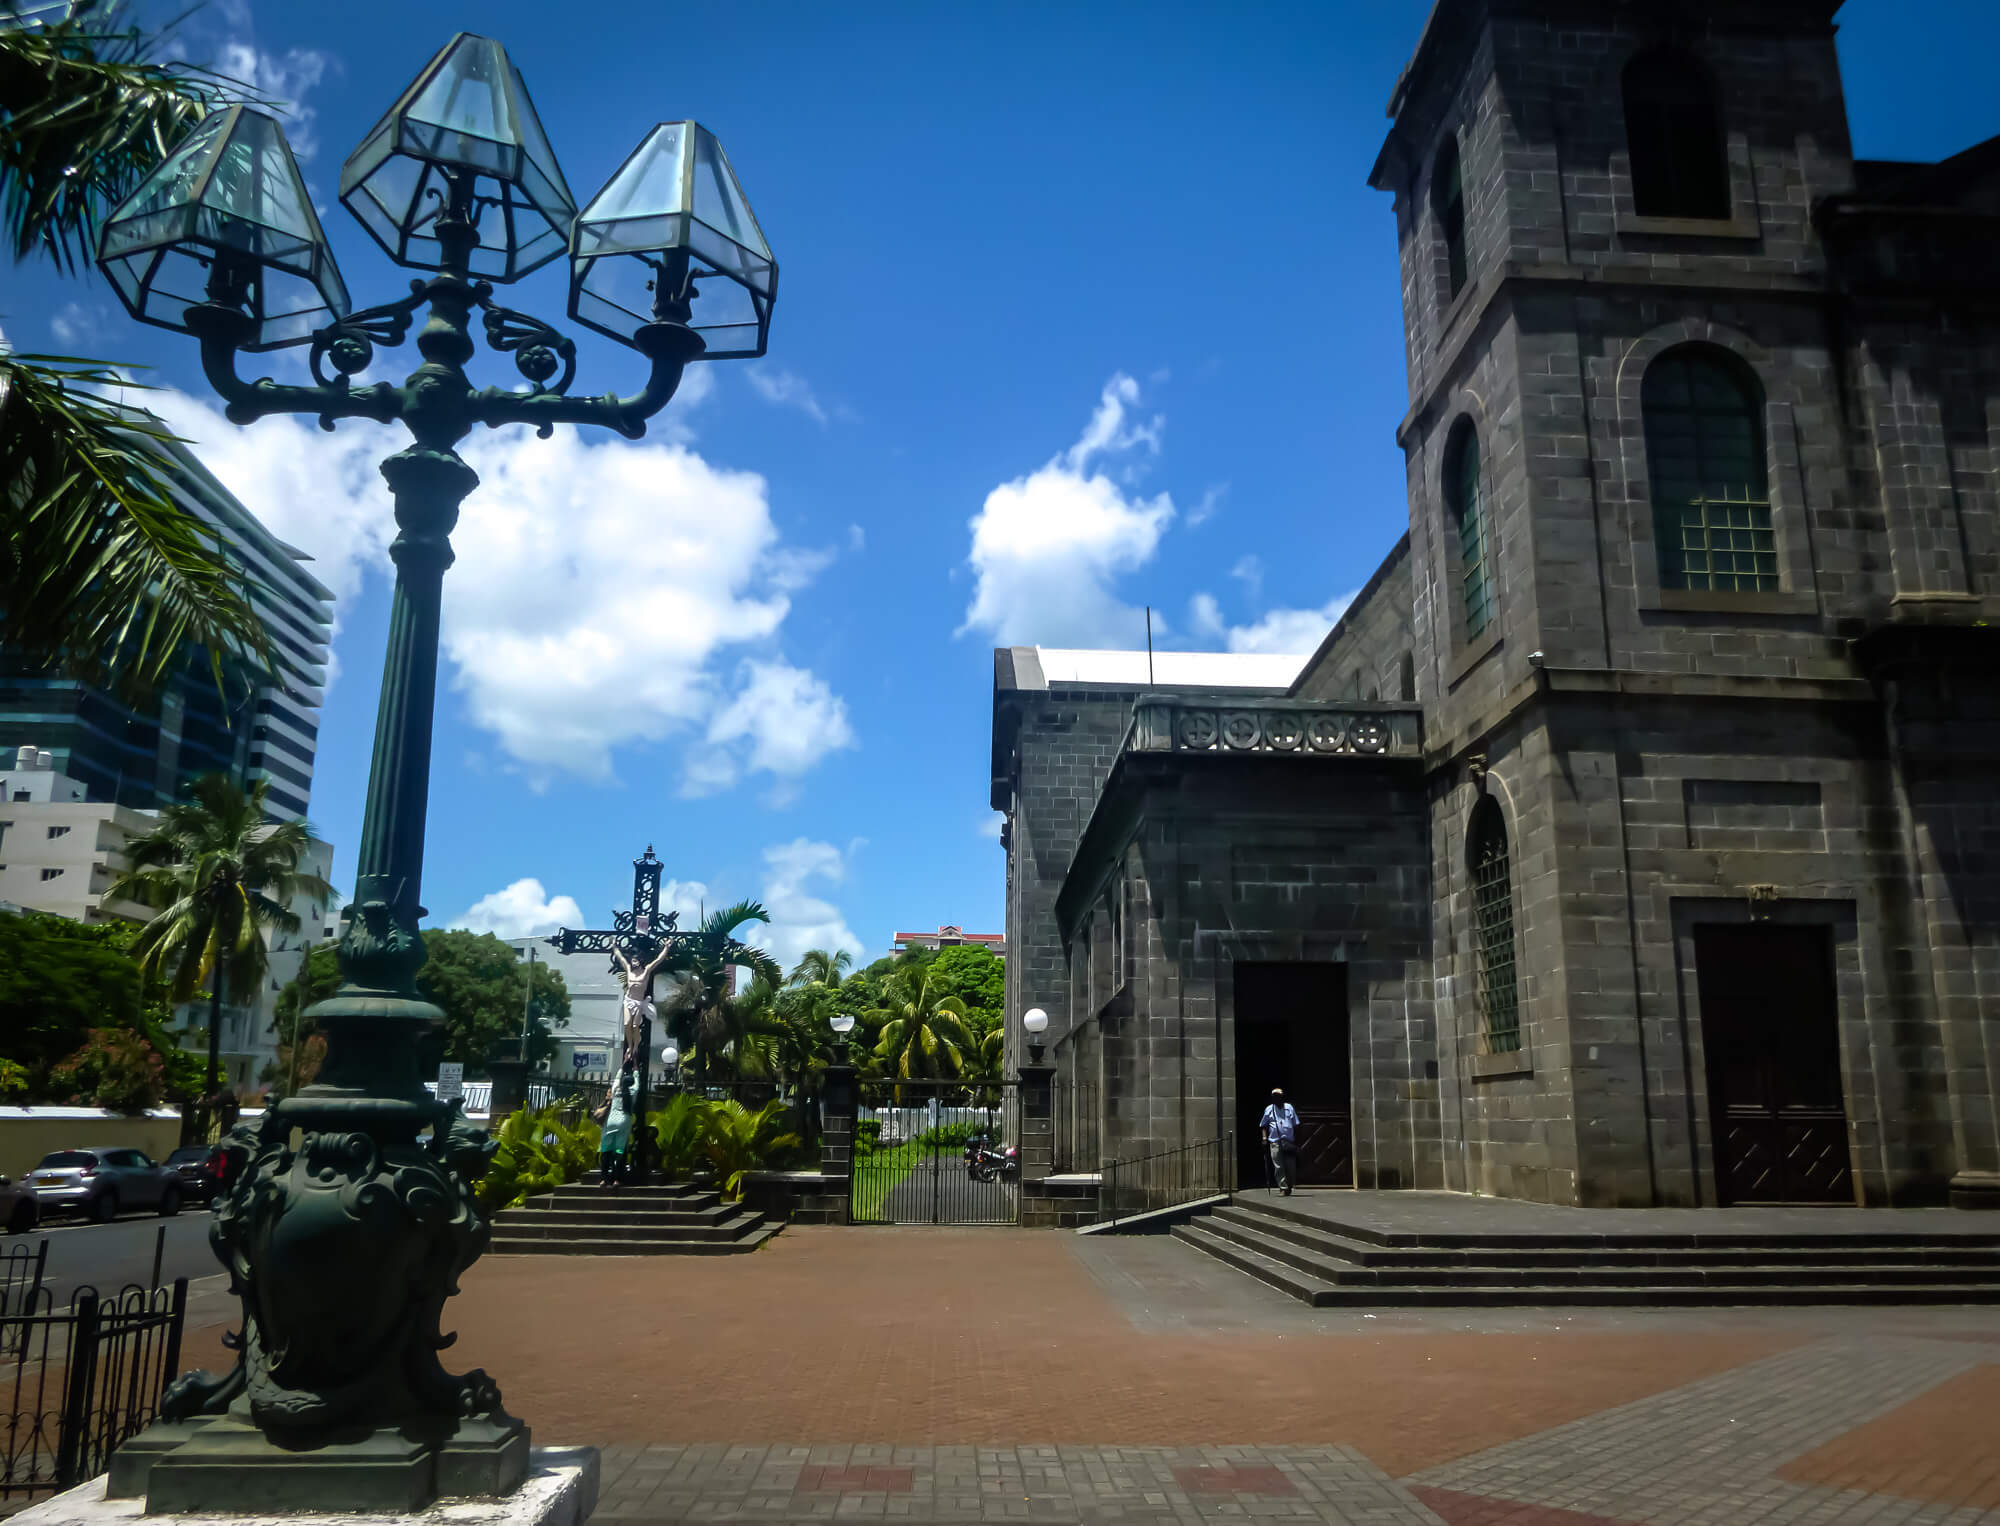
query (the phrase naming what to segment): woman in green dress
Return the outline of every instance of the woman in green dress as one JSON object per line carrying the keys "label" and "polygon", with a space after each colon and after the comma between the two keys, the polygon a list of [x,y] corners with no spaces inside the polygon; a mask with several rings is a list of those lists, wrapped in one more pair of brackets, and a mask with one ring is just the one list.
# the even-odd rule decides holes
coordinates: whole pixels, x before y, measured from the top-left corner
{"label": "woman in green dress", "polygon": [[632,1099],[633,1078],[631,1065],[627,1061],[611,1089],[605,1105],[598,1110],[597,1116],[602,1126],[600,1142],[600,1185],[609,1188],[619,1187],[629,1172],[628,1162],[633,1124]]}

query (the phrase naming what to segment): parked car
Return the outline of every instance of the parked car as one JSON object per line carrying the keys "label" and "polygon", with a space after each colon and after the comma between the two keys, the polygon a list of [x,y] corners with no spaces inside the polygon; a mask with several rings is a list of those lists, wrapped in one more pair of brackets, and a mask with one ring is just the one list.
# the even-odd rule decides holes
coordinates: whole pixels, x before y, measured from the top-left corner
{"label": "parked car", "polygon": [[221,1190],[220,1151],[212,1146],[182,1146],[169,1155],[165,1164],[176,1171],[186,1198],[205,1204],[211,1203]]}
{"label": "parked car", "polygon": [[123,1209],[154,1207],[162,1217],[177,1213],[185,1192],[178,1171],[154,1163],[139,1149],[120,1147],[66,1150],[47,1154],[28,1177],[38,1196],[42,1213],[74,1213],[107,1223]]}
{"label": "parked car", "polygon": [[0,1174],[0,1224],[7,1233],[24,1234],[33,1231],[39,1223],[41,1210],[36,1190],[27,1180],[16,1182]]}

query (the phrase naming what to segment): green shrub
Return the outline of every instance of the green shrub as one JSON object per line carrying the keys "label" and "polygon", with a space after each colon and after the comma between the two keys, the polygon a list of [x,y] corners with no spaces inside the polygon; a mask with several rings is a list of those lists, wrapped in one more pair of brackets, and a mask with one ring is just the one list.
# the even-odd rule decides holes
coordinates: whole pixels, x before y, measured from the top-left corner
{"label": "green shrub", "polygon": [[654,1132],[663,1173],[669,1180],[685,1180],[697,1162],[704,1158],[710,1104],[687,1093],[678,1093],[664,1106],[652,1114]]}
{"label": "green shrub", "polygon": [[938,1125],[917,1136],[916,1144],[934,1150],[963,1150],[975,1136],[985,1136],[989,1145],[999,1148],[1001,1131],[998,1121],[990,1127],[983,1122],[958,1122]]}
{"label": "green shrub", "polygon": [[872,1154],[879,1148],[882,1125],[880,1119],[861,1120],[855,1126],[854,1149],[856,1156],[864,1156]]}
{"label": "green shrub", "polygon": [[496,1136],[499,1147],[476,1191],[481,1207],[488,1214],[523,1204],[531,1196],[552,1192],[559,1186],[578,1181],[597,1163],[600,1128],[587,1117],[573,1124],[564,1122],[561,1109],[554,1106],[533,1112],[522,1109],[511,1115]]}
{"label": "green shrub", "polygon": [[783,1103],[773,1102],[754,1112],[731,1100],[705,1104],[709,1108],[705,1144],[707,1157],[715,1170],[724,1197],[733,1199],[741,1196],[743,1177],[750,1171],[763,1168],[800,1147],[802,1140],[791,1129],[791,1110]]}

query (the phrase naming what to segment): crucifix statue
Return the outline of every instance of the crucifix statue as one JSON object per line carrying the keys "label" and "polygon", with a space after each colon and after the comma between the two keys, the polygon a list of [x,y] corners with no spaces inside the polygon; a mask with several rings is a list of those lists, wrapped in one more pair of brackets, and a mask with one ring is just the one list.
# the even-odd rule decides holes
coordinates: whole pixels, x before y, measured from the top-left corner
{"label": "crucifix statue", "polygon": [[[635,1070],[633,1153],[641,1176],[650,1170],[657,1151],[647,1131],[646,1120],[654,1006],[651,983],[670,952],[690,936],[677,929],[677,913],[660,914],[659,895],[663,866],[649,843],[642,857],[634,861],[634,886],[631,910],[614,910],[611,930],[560,930],[545,940],[563,953],[609,953],[612,957],[611,971],[620,976],[623,999],[621,1018],[624,1058]],[[619,1077],[614,1073],[612,1084],[615,1090]]]}

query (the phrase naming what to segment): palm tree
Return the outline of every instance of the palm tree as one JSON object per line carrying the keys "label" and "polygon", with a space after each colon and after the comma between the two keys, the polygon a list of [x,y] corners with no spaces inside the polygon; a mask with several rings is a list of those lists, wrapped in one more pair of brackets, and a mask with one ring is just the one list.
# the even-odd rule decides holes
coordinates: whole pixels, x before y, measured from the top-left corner
{"label": "palm tree", "polygon": [[267,931],[297,932],[301,921],[288,904],[301,894],[328,901],[334,890],[321,876],[299,868],[312,834],[305,820],[270,823],[265,816],[267,781],[257,780],[246,793],[225,775],[213,774],[194,780],[191,799],[165,807],[154,830],[130,841],[125,850],[131,867],[107,890],[106,900],[128,899],[153,907],[156,913],[133,941],[133,954],[145,974],[165,979],[175,1000],[191,1000],[205,979],[210,994],[206,1091],[212,1097],[220,1087],[219,1048],[221,1007],[227,990],[241,1000],[255,991],[268,965]]}
{"label": "palm tree", "polygon": [[967,1010],[961,999],[945,994],[932,980],[927,963],[914,962],[893,971],[885,985],[886,1004],[869,1015],[883,1023],[875,1053],[890,1074],[899,1079],[952,1079],[962,1075],[976,1043],[967,1025]]}
{"label": "palm tree", "polygon": [[[0,351],[0,639],[30,661],[95,677],[115,667],[137,683],[158,678],[188,641],[206,648],[220,685],[223,653],[247,653],[269,667],[267,636],[252,610],[244,579],[211,530],[174,500],[161,467],[174,438],[154,419],[101,395],[111,385],[129,384],[105,363]],[[151,40],[135,29],[109,30],[94,0],[80,0],[57,17],[27,20],[15,0],[0,0],[0,229],[17,263],[39,253],[66,271],[88,265],[94,227],[228,91],[231,81],[192,66],[146,62]]]}
{"label": "palm tree", "polygon": [[668,1027],[686,1051],[690,1046],[697,1057],[697,1085],[706,1087],[709,1058],[720,1051],[731,1037],[727,1007],[732,969],[742,969],[774,988],[783,980],[783,971],[767,952],[739,941],[734,934],[749,922],[769,923],[769,913],[759,902],[743,901],[706,915],[701,924],[670,957],[663,970],[680,981],[663,1014]]}
{"label": "palm tree", "polygon": [[789,976],[788,983],[793,988],[820,986],[830,989],[839,985],[845,972],[852,967],[852,955],[845,950],[833,951],[818,948],[805,951]]}

